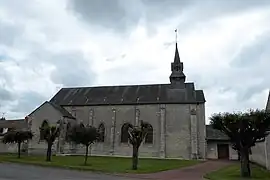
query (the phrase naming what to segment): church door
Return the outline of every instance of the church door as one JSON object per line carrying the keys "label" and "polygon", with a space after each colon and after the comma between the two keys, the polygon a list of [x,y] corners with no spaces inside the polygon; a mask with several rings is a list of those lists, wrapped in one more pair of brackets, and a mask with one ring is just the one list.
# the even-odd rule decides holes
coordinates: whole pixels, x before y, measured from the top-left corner
{"label": "church door", "polygon": [[219,159],[229,159],[229,145],[227,144],[217,144],[218,158]]}

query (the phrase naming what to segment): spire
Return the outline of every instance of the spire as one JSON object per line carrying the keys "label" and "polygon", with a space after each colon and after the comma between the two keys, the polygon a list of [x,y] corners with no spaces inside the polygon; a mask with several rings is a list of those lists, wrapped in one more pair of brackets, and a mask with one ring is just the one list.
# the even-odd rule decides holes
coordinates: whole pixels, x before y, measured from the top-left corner
{"label": "spire", "polygon": [[170,76],[170,80],[171,84],[176,84],[181,86],[178,87],[184,87],[184,85],[186,77],[184,73],[183,72],[183,64],[180,60],[180,59],[177,43],[177,29],[175,30],[176,34],[176,43],[175,52],[174,61],[175,62],[171,63],[171,70],[172,72]]}
{"label": "spire", "polygon": [[174,59],[174,63],[180,63],[180,58],[178,50],[177,42],[176,41],[176,46]]}

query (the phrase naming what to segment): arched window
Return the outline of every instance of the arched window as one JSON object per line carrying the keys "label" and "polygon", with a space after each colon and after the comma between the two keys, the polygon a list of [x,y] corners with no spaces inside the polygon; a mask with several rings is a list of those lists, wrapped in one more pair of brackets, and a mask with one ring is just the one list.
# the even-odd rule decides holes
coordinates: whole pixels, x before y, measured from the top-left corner
{"label": "arched window", "polygon": [[71,123],[69,121],[66,126],[66,134],[65,139],[68,140],[68,137],[71,130]]}
{"label": "arched window", "polygon": [[154,143],[153,142],[153,129],[152,125],[148,124],[148,130],[147,134],[145,138],[145,143],[150,144]]}
{"label": "arched window", "polygon": [[47,120],[44,120],[41,125],[41,127],[48,126],[49,124]]}
{"label": "arched window", "polygon": [[99,142],[104,142],[105,138],[105,125],[102,123],[101,123],[98,128],[98,131],[100,134]]}
{"label": "arched window", "polygon": [[76,107],[72,107],[71,110],[71,112],[72,116],[76,118],[77,114]]}
{"label": "arched window", "polygon": [[[47,120],[44,120],[41,125],[41,129],[43,127],[49,126],[49,124]],[[44,132],[42,131],[40,131],[40,140],[44,140]]]}
{"label": "arched window", "polygon": [[124,143],[128,143],[129,134],[128,131],[129,127],[133,125],[130,125],[132,124],[126,123],[122,126],[121,131],[121,142]]}

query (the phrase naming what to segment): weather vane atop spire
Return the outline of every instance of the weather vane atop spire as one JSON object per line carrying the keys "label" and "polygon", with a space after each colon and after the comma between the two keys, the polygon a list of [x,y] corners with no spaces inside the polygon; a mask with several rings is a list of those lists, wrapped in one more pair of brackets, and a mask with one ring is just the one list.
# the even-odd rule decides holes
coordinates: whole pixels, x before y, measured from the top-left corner
{"label": "weather vane atop spire", "polygon": [[177,36],[177,29],[175,29],[175,36],[176,34],[175,40],[177,44],[177,39],[178,41]]}

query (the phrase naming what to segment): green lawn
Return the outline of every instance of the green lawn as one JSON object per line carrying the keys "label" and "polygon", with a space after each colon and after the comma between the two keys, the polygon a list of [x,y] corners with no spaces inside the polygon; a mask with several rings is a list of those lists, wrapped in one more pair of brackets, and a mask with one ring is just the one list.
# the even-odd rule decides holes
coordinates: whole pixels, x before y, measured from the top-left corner
{"label": "green lawn", "polygon": [[161,171],[189,166],[194,165],[199,163],[199,161],[191,160],[176,160],[144,159],[139,159],[138,171],[131,170],[131,162],[132,164],[131,158],[109,157],[102,157],[92,156],[88,157],[88,165],[86,166],[83,165],[84,161],[84,156],[52,156],[52,162],[45,162],[45,156],[22,156],[21,159],[18,159],[15,154],[13,155],[0,155],[0,162],[5,162],[24,163],[45,166],[49,166],[67,168],[81,170],[98,171],[102,172],[115,173],[148,173]]}
{"label": "green lawn", "polygon": [[[212,180],[242,180],[244,179],[240,178],[240,164],[234,164],[221,169],[210,173],[205,176],[205,178]],[[270,171],[268,171],[256,165],[251,164],[251,174],[252,178],[247,179],[249,180],[270,180]]]}

